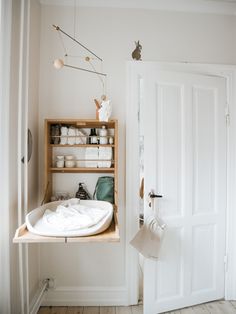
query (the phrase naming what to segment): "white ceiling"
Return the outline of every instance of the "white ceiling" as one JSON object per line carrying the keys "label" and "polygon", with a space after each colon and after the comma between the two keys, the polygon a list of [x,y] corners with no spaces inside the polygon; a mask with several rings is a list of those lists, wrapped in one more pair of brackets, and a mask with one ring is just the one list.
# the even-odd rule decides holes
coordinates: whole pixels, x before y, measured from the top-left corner
{"label": "white ceiling", "polygon": [[128,8],[147,9],[156,10],[179,11],[186,12],[207,13],[232,15],[236,15],[236,0],[39,0],[41,4],[46,5],[52,5],[75,6],[87,7]]}

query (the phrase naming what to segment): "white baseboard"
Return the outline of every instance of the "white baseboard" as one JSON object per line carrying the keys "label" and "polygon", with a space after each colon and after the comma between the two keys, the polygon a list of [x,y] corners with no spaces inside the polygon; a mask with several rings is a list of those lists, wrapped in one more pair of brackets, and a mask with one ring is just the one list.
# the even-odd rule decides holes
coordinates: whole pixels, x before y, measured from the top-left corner
{"label": "white baseboard", "polygon": [[48,306],[111,306],[128,305],[128,293],[127,288],[122,286],[120,287],[66,287],[60,286],[55,289],[50,290],[46,293],[45,297],[41,305]]}

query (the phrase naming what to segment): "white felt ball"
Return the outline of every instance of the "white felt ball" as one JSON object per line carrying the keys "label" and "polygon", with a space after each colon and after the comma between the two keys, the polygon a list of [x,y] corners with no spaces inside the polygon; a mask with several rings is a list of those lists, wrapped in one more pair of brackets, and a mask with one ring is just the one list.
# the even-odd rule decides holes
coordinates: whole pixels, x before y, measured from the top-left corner
{"label": "white felt ball", "polygon": [[57,69],[61,69],[64,65],[64,63],[62,59],[58,59],[54,60],[54,67]]}

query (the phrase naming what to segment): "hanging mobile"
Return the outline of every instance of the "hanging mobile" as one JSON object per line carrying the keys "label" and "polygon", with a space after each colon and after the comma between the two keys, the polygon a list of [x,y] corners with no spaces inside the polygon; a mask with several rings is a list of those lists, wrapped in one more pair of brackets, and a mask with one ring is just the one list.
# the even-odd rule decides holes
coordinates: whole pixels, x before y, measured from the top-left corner
{"label": "hanging mobile", "polygon": [[[72,68],[88,72],[96,74],[103,76],[106,76],[107,74],[100,72],[96,71],[96,70],[92,65],[93,69],[94,70],[91,70],[79,67],[73,65],[67,64],[61,59],[57,59],[55,60],[54,61],[54,67],[57,69],[61,69],[63,66]],[[86,50],[100,61],[104,61],[91,50],[77,40],[73,37],[60,28],[60,27],[53,24],[53,28],[59,33],[61,33],[79,45],[84,49]],[[89,57],[85,57],[85,61],[89,62],[91,65],[91,58]],[[59,36],[63,44],[64,49],[65,49],[65,45],[64,44],[61,36]],[[67,55],[69,54],[65,53],[65,57],[69,56]]]}
{"label": "hanging mobile", "polygon": [[[105,92],[106,86],[106,82],[107,74],[102,71],[103,60],[96,54],[90,49],[84,45],[75,38],[75,34],[76,14],[74,14],[74,37],[73,37],[67,33],[58,26],[53,24],[53,28],[57,31],[58,34],[65,53],[63,58],[66,60],[60,59],[55,59],[53,64],[56,69],[60,69],[66,67],[75,69],[91,73],[96,74],[98,78],[102,83],[103,93],[100,100],[95,99],[96,109],[96,120],[107,122],[111,115],[111,107],[110,100],[108,100]],[[70,56],[67,51],[66,47],[64,43],[62,35],[66,36],[68,38],[80,46],[85,50],[92,56],[87,56],[83,57],[84,61],[90,64],[91,70],[86,68],[80,67],[67,63],[68,57],[80,57],[78,56]],[[92,61],[97,60],[101,62],[101,71],[98,71]]]}

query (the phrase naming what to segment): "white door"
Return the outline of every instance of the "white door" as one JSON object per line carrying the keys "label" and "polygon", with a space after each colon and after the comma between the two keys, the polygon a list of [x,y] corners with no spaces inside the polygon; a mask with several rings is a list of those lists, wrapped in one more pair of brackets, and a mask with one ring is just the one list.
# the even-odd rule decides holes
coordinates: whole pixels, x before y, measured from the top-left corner
{"label": "white door", "polygon": [[[153,205],[168,226],[163,243],[159,261],[146,260],[144,268],[144,314],[155,314],[217,299],[224,297],[224,270],[225,236],[226,192],[226,144],[227,140],[225,111],[226,105],[226,83],[224,78],[185,73],[171,72],[154,72],[143,77],[144,89],[145,122],[144,127],[144,150],[145,194],[152,190],[164,198],[155,200]],[[151,215],[153,210],[145,203],[145,215]]]}

